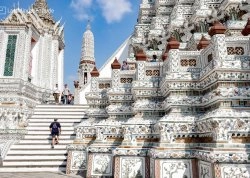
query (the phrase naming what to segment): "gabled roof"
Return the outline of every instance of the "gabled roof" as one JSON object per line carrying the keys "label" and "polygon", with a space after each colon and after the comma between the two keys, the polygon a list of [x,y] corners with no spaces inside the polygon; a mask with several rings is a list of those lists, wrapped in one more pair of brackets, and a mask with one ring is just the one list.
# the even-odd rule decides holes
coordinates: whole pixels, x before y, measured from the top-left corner
{"label": "gabled roof", "polygon": [[131,36],[129,36],[111,56],[104,64],[99,70],[100,74],[99,78],[111,78],[112,72],[111,65],[115,59],[116,58],[118,59],[121,64],[122,62],[122,61],[127,59],[128,55],[129,46],[131,43]]}
{"label": "gabled roof", "polygon": [[56,35],[61,36],[62,40],[64,39],[63,35],[64,25],[60,26],[60,19],[59,21],[55,23],[52,16],[47,4],[45,0],[36,0],[33,6],[27,12],[22,10],[18,8],[13,10],[4,20],[0,22],[0,24],[5,25],[23,25],[32,24],[37,30],[41,32],[45,29],[50,29],[48,30],[53,31],[53,34]]}

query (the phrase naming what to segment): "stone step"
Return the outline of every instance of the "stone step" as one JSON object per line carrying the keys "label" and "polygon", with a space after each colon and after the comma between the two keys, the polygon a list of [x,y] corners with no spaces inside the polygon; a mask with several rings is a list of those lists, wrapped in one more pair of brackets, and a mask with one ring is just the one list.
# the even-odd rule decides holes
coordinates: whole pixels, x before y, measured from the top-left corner
{"label": "stone step", "polygon": [[[87,106],[65,105],[40,105],[35,108],[33,115],[29,120],[29,124],[27,128],[27,133],[24,137],[24,139],[20,140],[18,144],[12,145],[8,153],[3,162],[3,168],[0,167],[0,172],[55,172],[66,171],[67,148],[66,150],[67,145],[72,143],[76,136],[74,132],[74,127],[83,122],[86,118],[86,112],[88,108]],[[59,145],[54,145],[54,150],[51,147],[52,138],[50,134],[49,127],[50,123],[54,121],[54,118],[57,118],[60,123],[62,127],[62,133],[60,136]]]}
{"label": "stone step", "polygon": [[7,161],[22,161],[33,160],[37,161],[48,160],[64,160],[68,157],[64,155],[60,155],[58,156],[59,155],[53,156],[55,155],[51,156],[53,155],[39,156],[30,155],[20,156],[11,156],[7,155],[4,160],[4,162]]}
{"label": "stone step", "polygon": [[[49,140],[45,139],[43,140],[20,140],[18,144],[49,144],[53,141],[51,140]],[[71,140],[64,140],[60,139],[59,142],[59,144],[70,144],[74,142]]]}
{"label": "stone step", "polygon": [[[39,118],[31,118],[30,120],[29,118],[29,123],[50,123],[54,121],[53,119],[41,118],[43,119]],[[80,118],[76,118],[70,119],[66,118],[68,119],[63,119],[57,120],[61,123],[81,123],[79,122],[84,121],[84,119]]]}
{"label": "stone step", "polygon": [[43,166],[45,167],[0,167],[0,172],[14,172],[18,173],[22,172],[26,173],[24,172],[64,172],[66,171],[66,167],[64,166],[61,167],[57,166],[51,167],[53,166],[45,166],[47,167]]}
{"label": "stone step", "polygon": [[[12,144],[11,149],[16,149],[14,150],[18,149],[22,150],[23,149],[27,150],[27,147],[29,150],[33,150],[46,149],[51,149],[51,144],[43,145],[39,144],[41,145],[32,145],[28,144],[24,144],[22,145],[13,145]],[[66,149],[67,145],[59,144],[54,146],[54,150],[61,149]]]}
{"label": "stone step", "polygon": [[62,115],[59,113],[58,115],[54,115],[46,114],[36,115],[36,114],[31,117],[30,119],[42,119],[40,120],[45,119],[52,119],[56,118],[61,120],[63,121],[65,119],[82,119],[85,117],[83,116],[75,115],[77,116],[71,115]]}
{"label": "stone step", "polygon": [[[27,134],[30,135],[38,135],[43,134],[41,135],[45,134],[50,135],[50,133],[49,129],[45,130],[28,130]],[[71,135],[75,133],[72,131],[65,130],[67,131],[63,130],[62,130],[61,134],[64,135]]]}
{"label": "stone step", "polygon": [[49,107],[38,107],[34,108],[35,113],[37,111],[73,111],[84,112],[88,110],[88,108],[75,107],[69,106],[64,106],[60,107],[56,106],[53,106]]}
{"label": "stone step", "polygon": [[[33,127],[40,126],[45,127],[46,126],[47,127],[51,124],[49,123],[44,123],[34,122],[36,123],[33,122],[31,123],[30,124],[29,122],[28,127],[32,127],[35,126]],[[73,126],[80,124],[78,123],[67,123],[69,122],[65,123],[64,122],[60,123],[62,125],[60,126],[69,127],[75,127]]]}
{"label": "stone step", "polygon": [[[24,138],[25,139],[27,140],[28,139],[32,140],[47,139],[51,140],[52,138],[52,136],[47,134],[48,135],[25,135]],[[73,140],[75,139],[75,135],[60,135],[60,139],[63,140]]]}
{"label": "stone step", "polygon": [[48,150],[11,150],[13,149],[9,150],[8,155],[12,156],[15,155],[59,155],[59,154],[63,155],[67,154],[67,150],[56,150],[52,149]]}
{"label": "stone step", "polygon": [[44,167],[52,166],[56,166],[60,165],[60,167],[65,166],[66,166],[67,162],[65,161],[24,161],[20,162],[5,162],[4,161],[3,166],[20,167],[39,167],[46,166]]}
{"label": "stone step", "polygon": [[61,104],[57,105],[53,104],[51,105],[37,105],[35,109],[46,108],[55,108],[63,110],[64,109],[87,109],[90,107],[87,105],[65,105]]}
{"label": "stone step", "polygon": [[[25,128],[29,131],[35,130],[38,131],[49,130],[49,124],[48,126],[43,126],[39,127],[33,126]],[[62,131],[74,131],[74,127],[70,126],[64,126],[62,123],[61,125]]]}
{"label": "stone step", "polygon": [[45,115],[43,114],[49,115],[47,114],[54,115],[60,115],[58,114],[63,115],[74,115],[85,116],[86,113],[84,112],[71,111],[65,110],[65,111],[63,110],[61,111],[36,111],[35,110],[34,115]]}
{"label": "stone step", "polygon": [[55,104],[53,105],[37,105],[35,109],[52,109],[63,110],[67,109],[84,110],[88,109],[90,107],[75,105],[65,105],[63,104],[59,105]]}

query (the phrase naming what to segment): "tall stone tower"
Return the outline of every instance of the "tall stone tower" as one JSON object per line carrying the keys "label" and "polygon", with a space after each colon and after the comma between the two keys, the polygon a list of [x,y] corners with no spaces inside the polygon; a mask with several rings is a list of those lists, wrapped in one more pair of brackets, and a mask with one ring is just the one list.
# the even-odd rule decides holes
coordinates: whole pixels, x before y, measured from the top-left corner
{"label": "tall stone tower", "polygon": [[93,69],[95,65],[94,48],[94,36],[91,30],[90,22],[89,20],[87,25],[86,30],[83,35],[83,39],[81,52],[81,56],[78,73],[79,81],[79,85],[80,86],[76,87],[75,94],[75,102],[76,104],[80,104],[81,103],[80,100],[82,96],[80,96],[81,91],[89,84],[91,77],[90,73]]}
{"label": "tall stone tower", "polygon": [[94,50],[94,36],[91,30],[90,22],[88,22],[88,24],[86,28],[86,30],[83,35],[83,41],[82,45],[81,58],[79,68],[79,83],[81,87],[82,87],[87,84],[90,80],[91,76],[90,77],[90,73],[93,69],[95,65]]}
{"label": "tall stone tower", "polygon": [[[49,97],[51,97],[52,90],[56,83],[62,88],[63,82],[63,76],[64,46],[64,27],[60,25],[60,21],[54,21],[47,3],[45,0],[36,0],[27,13],[18,8],[13,10],[3,21],[0,21],[0,88],[0,121],[6,119],[5,113],[11,113],[20,114],[30,112],[36,105],[43,102],[47,102]],[[14,122],[16,118],[12,116],[11,120]]]}

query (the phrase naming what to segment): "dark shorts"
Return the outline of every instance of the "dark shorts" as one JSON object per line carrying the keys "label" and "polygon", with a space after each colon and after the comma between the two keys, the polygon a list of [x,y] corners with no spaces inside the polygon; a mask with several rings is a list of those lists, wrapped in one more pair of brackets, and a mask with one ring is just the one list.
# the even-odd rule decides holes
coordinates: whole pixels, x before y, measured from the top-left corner
{"label": "dark shorts", "polygon": [[52,137],[53,138],[57,136],[59,136],[59,132],[53,132],[51,133]]}

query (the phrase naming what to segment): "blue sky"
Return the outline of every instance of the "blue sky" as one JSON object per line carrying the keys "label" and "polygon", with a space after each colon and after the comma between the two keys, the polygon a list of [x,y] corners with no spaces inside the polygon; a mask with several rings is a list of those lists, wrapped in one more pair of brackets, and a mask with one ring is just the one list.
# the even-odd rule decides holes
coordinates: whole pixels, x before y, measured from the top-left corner
{"label": "blue sky", "polygon": [[[82,36],[86,28],[88,19],[91,19],[91,28],[95,38],[95,56],[97,68],[100,68],[104,63],[122,43],[134,30],[134,29],[138,16],[139,5],[141,0],[47,0],[48,4],[52,11],[53,16],[56,21],[62,18],[61,23],[65,23],[65,45],[66,43],[64,62],[64,81],[69,84],[73,90],[73,80],[77,80],[77,71],[80,58],[82,42]],[[18,3],[20,8],[27,10],[35,0],[0,0],[0,19],[5,18],[8,13],[14,6],[17,7]],[[1,13],[1,7],[5,7],[7,10],[7,14]]]}

